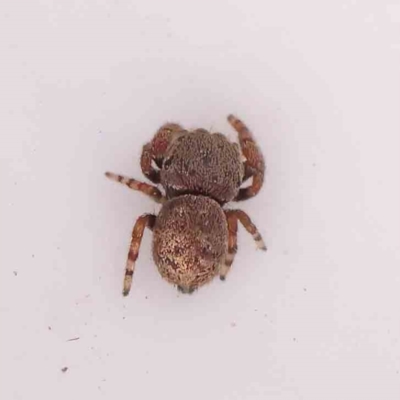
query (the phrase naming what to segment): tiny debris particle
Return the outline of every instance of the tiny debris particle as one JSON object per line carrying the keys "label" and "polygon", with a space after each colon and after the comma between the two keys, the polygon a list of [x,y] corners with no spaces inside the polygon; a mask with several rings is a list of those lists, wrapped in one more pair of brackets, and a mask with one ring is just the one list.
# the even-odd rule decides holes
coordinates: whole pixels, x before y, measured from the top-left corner
{"label": "tiny debris particle", "polygon": [[293,341],[296,342],[298,340],[295,338],[293,338]]}
{"label": "tiny debris particle", "polygon": [[67,372],[68,368],[69,367],[64,367],[60,370],[64,373]]}
{"label": "tiny debris particle", "polygon": [[237,323],[236,325],[236,322],[231,322],[230,326],[231,324],[231,327],[236,327]]}
{"label": "tiny debris particle", "polygon": [[80,339],[80,337],[73,337],[75,338],[68,339],[67,342],[75,341]]}
{"label": "tiny debris particle", "polygon": [[35,258],[35,256],[36,255],[32,254],[32,258]]}
{"label": "tiny debris particle", "polygon": [[303,288],[303,291],[306,292],[307,290],[307,288]]}
{"label": "tiny debris particle", "polygon": [[14,276],[17,276],[18,274],[18,272],[17,271],[13,271]]}
{"label": "tiny debris particle", "polygon": [[48,330],[51,331],[52,329],[52,327],[50,326],[48,326]]}

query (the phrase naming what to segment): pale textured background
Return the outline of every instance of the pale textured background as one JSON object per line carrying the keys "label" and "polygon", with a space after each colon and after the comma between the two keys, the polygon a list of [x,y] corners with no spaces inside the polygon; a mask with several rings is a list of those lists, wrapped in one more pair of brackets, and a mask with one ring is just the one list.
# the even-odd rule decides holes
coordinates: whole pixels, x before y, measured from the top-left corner
{"label": "pale textured background", "polygon": [[[213,399],[398,400],[400,396],[400,16],[400,2],[380,0],[326,1],[201,1],[10,1],[0,5],[1,68],[0,147],[0,396],[1,400],[38,399]],[[122,276],[131,229],[137,215],[158,209],[150,200],[104,179],[103,171],[110,170],[141,178],[138,159],[141,147],[165,120],[178,120],[186,126],[219,129],[233,139],[235,135],[224,118],[233,111],[251,126],[267,159],[268,173],[264,190],[257,198],[239,205],[253,216],[270,249],[266,254],[256,251],[250,237],[242,229],[239,233],[239,251],[227,283],[217,281],[190,297],[180,295],[160,278],[151,260],[149,232],[145,236],[130,297],[121,297]]]}

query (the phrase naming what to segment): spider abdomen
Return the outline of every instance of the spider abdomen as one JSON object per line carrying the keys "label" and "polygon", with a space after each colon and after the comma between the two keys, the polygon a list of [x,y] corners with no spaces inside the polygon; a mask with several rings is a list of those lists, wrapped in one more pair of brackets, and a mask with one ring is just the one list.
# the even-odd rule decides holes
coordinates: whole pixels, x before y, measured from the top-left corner
{"label": "spider abdomen", "polygon": [[227,251],[227,241],[228,231],[226,217],[220,205],[212,199],[204,196],[185,195],[168,200],[163,206],[159,214],[154,228],[153,245],[153,256],[161,275],[170,282],[177,285],[183,292],[191,292],[209,281],[219,272],[219,268]]}

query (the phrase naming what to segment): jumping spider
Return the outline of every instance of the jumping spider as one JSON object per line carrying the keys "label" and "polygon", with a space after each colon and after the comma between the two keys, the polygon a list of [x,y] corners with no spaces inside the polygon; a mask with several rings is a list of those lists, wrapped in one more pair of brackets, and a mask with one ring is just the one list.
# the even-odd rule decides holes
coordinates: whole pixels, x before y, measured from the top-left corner
{"label": "jumping spider", "polygon": [[[255,196],[262,187],[265,167],[263,157],[251,133],[244,123],[231,114],[227,119],[238,134],[240,146],[236,143],[232,143],[221,133],[211,133],[203,129],[188,131],[177,124],[169,123],[162,126],[155,135],[152,141],[144,145],[141,157],[141,168],[144,175],[155,184],[160,184],[166,193],[164,194],[155,186],[119,175],[107,172],[106,177],[124,184],[149,196],[162,205],[159,215],[145,214],[139,217],[134,226],[124,277],[123,294],[127,296],[130,290],[136,261],[145,227],[153,231],[153,258],[162,277],[176,286],[182,293],[191,293],[199,287],[210,281],[219,273],[221,280],[225,279],[237,251],[237,232],[239,220],[252,236],[260,249],[267,250],[259,232],[246,213],[240,210],[224,210],[224,205],[230,201],[241,201]],[[241,188],[242,183],[252,177],[251,186]]]}

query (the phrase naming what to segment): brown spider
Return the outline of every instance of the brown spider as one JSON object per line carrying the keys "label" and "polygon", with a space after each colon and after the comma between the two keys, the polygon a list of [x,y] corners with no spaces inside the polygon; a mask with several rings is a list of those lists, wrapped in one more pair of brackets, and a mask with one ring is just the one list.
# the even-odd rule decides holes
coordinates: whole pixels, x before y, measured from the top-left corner
{"label": "brown spider", "polygon": [[[237,239],[238,219],[253,237],[260,249],[267,250],[259,232],[246,213],[240,210],[224,210],[223,206],[228,202],[245,200],[256,195],[262,187],[265,167],[263,157],[249,129],[236,117],[230,115],[227,119],[238,133],[240,146],[236,143],[232,143],[221,133],[211,133],[203,129],[188,131],[177,124],[170,123],[162,126],[158,131],[151,142],[144,145],[141,157],[141,169],[145,176],[154,183],[163,186],[165,195],[155,186],[119,175],[107,172],[106,177],[124,184],[149,196],[163,205],[158,215],[146,214],[139,217],[134,226],[124,277],[123,294],[127,296],[130,290],[136,261],[145,227],[153,231],[153,257],[160,273],[167,281],[176,285],[181,292],[190,293],[211,280],[219,273],[221,280],[225,280],[237,251]],[[252,184],[244,189],[239,186],[252,176]]]}

